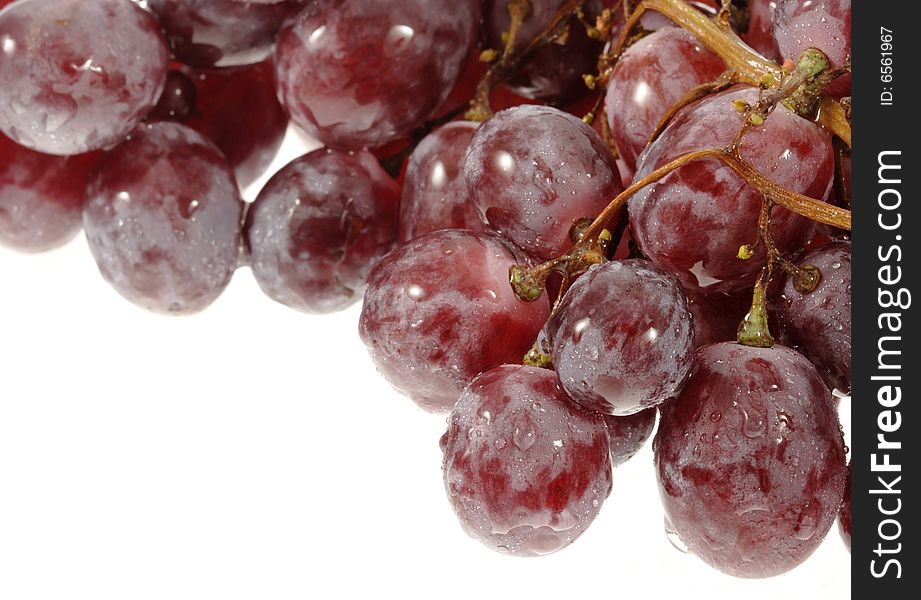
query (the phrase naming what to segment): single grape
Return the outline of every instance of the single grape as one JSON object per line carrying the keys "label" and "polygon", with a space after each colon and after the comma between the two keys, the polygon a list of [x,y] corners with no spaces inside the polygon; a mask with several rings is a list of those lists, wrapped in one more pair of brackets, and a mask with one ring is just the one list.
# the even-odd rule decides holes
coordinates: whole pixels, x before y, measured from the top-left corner
{"label": "single grape", "polygon": [[59,246],[73,238],[80,229],[87,177],[98,159],[98,153],[68,157],[56,156],[38,153],[16,144],[0,133],[0,244],[25,252],[40,252]]}
{"label": "single grape", "polygon": [[615,66],[605,99],[605,110],[611,133],[621,156],[631,170],[635,170],[637,158],[668,108],[696,86],[715,80],[727,68],[722,60],[703,46],[688,31],[675,27],[664,27],[631,45]]}
{"label": "single grape", "polygon": [[465,179],[479,211],[490,227],[538,258],[549,259],[564,253],[571,246],[570,231],[577,220],[594,217],[623,189],[610,151],[598,134],[578,118],[551,107],[524,105],[501,111],[479,128],[470,144],[465,163]]}
{"label": "single grape", "polygon": [[[678,275],[685,289],[704,293],[735,292],[750,288],[767,259],[763,243],[756,246],[753,257],[743,261],[737,257],[740,246],[754,243],[758,233],[758,219],[763,198],[759,192],[716,157],[691,162],[641,190],[629,200],[630,223],[636,240],[645,256],[662,268]],[[761,127],[753,127],[743,140],[742,158],[781,187],[822,200],[829,194],[833,176],[833,152],[829,134],[817,125],[799,117],[780,103]],[[662,134],[640,157],[636,180],[690,151],[725,147],[733,141],[741,125],[733,106],[735,100],[756,103],[759,90],[743,87],[736,87],[681,110]],[[815,230],[813,222],[776,205],[772,212],[772,233],[780,252],[788,253],[804,246]]]}
{"label": "single grape", "polygon": [[612,480],[608,435],[602,416],[577,407],[568,400],[552,371],[520,365],[503,365],[490,370],[477,377],[463,393],[448,419],[448,429],[442,439],[444,483],[449,499],[467,534],[494,550],[516,556],[539,556],[555,552],[572,543],[593,521],[611,490]]}
{"label": "single grape", "polygon": [[695,348],[720,342],[736,340],[738,328],[752,306],[752,296],[751,289],[731,294],[717,293],[707,295],[694,291],[687,292],[689,310],[693,317],[695,328]]}
{"label": "single grape", "polygon": [[552,344],[553,361],[563,387],[574,400],[587,408],[607,414],[629,415],[654,406],[670,398],[679,390],[691,367],[694,348],[694,327],[685,296],[677,280],[647,261],[632,259],[593,266],[569,288],[553,318],[548,322],[545,333]]}
{"label": "single grape", "polygon": [[652,433],[655,425],[657,411],[654,407],[628,416],[621,416],[603,415],[609,432],[612,466],[616,467],[624,463],[635,455],[641,449]]}
{"label": "single grape", "polygon": [[106,154],[89,184],[83,217],[88,243],[102,274],[122,296],[138,305],[156,312],[179,314],[199,311],[215,300],[227,285],[236,267],[240,243],[243,204],[229,166],[218,149],[194,130],[175,123],[162,122],[143,125],[134,131],[128,140]]}
{"label": "single grape", "polygon": [[845,544],[849,551],[851,550],[852,525],[851,518],[851,487],[852,467],[850,463],[848,465],[846,481],[844,488],[844,493],[843,500],[840,511],[838,524],[841,536]]}
{"label": "single grape", "polygon": [[780,56],[773,34],[773,17],[777,4],[777,0],[749,0],[748,4],[749,18],[747,32],[741,37],[745,42],[763,56],[772,60],[778,60]]}
{"label": "single grape", "polygon": [[362,299],[367,274],[377,260],[392,249],[396,241],[399,187],[383,170],[375,157],[365,150],[355,153],[318,149],[293,161],[273,176],[263,189],[248,213],[245,233],[253,272],[263,291],[276,301],[304,311],[323,313],[342,309]]}
{"label": "single grape", "polygon": [[677,399],[662,406],[654,448],[661,497],[667,515],[681,539],[691,551],[716,569],[738,577],[757,578],[782,574],[803,562],[819,545],[836,519],[843,495],[846,474],[843,438],[834,403],[817,370],[805,357],[786,347],[755,348],[729,342],[704,347],[698,351],[693,372]]}
{"label": "single grape", "polygon": [[473,122],[457,121],[446,125],[433,132],[420,142],[408,160],[400,207],[400,241],[405,242],[420,235],[442,229],[467,229],[480,232],[486,229],[468,192],[463,175],[464,157],[478,124]]}
{"label": "single grape", "polygon": [[271,55],[277,33],[286,19],[295,15],[304,8],[305,0],[287,0],[271,3],[234,0],[146,0],[149,7],[159,18],[174,54],[180,62],[198,68],[219,68],[254,64],[263,61]]}
{"label": "single grape", "polygon": [[215,71],[195,71],[188,67],[171,71],[160,103],[152,117],[180,122],[194,129],[216,144],[233,168],[240,188],[245,188],[261,176],[269,166],[280,148],[287,128],[288,118],[275,94],[274,67],[270,60],[256,65],[231,70]]}
{"label": "single grape", "polygon": [[167,69],[168,51],[155,18],[134,4],[123,0],[22,0],[0,13],[0,130],[14,141],[33,150],[50,154],[73,155],[112,146],[122,140],[155,105],[164,84]]}
{"label": "single grape", "polygon": [[796,262],[797,266],[812,265],[819,269],[822,276],[818,286],[811,292],[803,294],[795,290],[793,276],[786,276],[778,308],[781,326],[792,343],[818,367],[829,386],[848,392],[851,388],[851,248],[850,242],[833,242],[809,251]]}
{"label": "single grape", "polygon": [[548,316],[549,308],[546,302],[525,303],[515,297],[508,282],[508,271],[512,265],[524,262],[522,257],[497,235],[459,230],[443,230],[419,237],[396,249],[379,261],[370,273],[359,325],[359,333],[377,367],[394,387],[430,412],[447,412],[455,403],[466,385],[478,374],[494,366],[521,361]]}
{"label": "single grape", "polygon": [[[843,66],[851,59],[851,0],[777,0],[773,18],[773,33],[781,58],[797,60],[801,52],[812,46],[825,52],[833,68]],[[851,76],[847,74],[832,82],[824,91],[836,97],[850,96]]]}
{"label": "single grape", "polygon": [[[596,61],[603,47],[603,41],[590,39],[583,24],[574,16],[567,21],[567,35],[564,43],[549,42],[534,52],[531,58],[516,71],[507,83],[514,92],[530,99],[559,100],[585,94],[588,90],[583,81],[582,75],[597,72]],[[514,46],[516,52],[521,52],[544,28],[566,0],[531,0],[529,12],[522,25]],[[486,45],[501,52],[505,48],[504,35],[508,32],[510,23],[509,0],[485,0],[484,9]],[[603,8],[600,0],[590,0],[584,8],[587,22],[593,24]]]}
{"label": "single grape", "polygon": [[338,0],[316,0],[281,30],[276,51],[278,95],[296,124],[328,146],[353,149],[380,146],[406,135],[421,124],[437,110],[457,80],[474,39],[479,12],[476,0],[353,0],[343,3]]}

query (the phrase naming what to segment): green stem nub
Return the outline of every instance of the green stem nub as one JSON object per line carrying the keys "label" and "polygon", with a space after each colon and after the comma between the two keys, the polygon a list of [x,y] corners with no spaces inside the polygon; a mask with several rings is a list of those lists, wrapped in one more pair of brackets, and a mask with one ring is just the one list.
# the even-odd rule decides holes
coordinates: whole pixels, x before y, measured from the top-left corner
{"label": "green stem nub", "polygon": [[542,270],[537,270],[521,265],[513,265],[509,270],[509,280],[514,293],[520,300],[527,302],[532,302],[537,300],[542,296],[546,280],[546,273]]}
{"label": "green stem nub", "polygon": [[773,346],[774,340],[770,333],[766,304],[766,283],[769,278],[763,272],[754,289],[752,307],[738,328],[737,337],[738,342],[744,345],[753,347],[768,348]]}
{"label": "green stem nub", "polygon": [[818,268],[810,264],[799,266],[793,274],[793,284],[795,289],[802,294],[807,294],[813,291],[822,280],[822,273]]}

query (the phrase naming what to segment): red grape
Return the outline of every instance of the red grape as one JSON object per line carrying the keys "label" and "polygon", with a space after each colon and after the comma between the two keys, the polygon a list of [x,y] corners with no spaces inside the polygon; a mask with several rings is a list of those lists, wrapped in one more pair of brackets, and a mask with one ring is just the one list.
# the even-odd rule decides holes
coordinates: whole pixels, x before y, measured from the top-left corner
{"label": "red grape", "polygon": [[817,366],[828,384],[848,393],[851,388],[851,247],[849,242],[835,242],[810,250],[796,262],[800,265],[813,265],[821,271],[822,277],[817,287],[806,295],[795,290],[791,276],[785,279],[782,295],[778,304],[778,311],[782,328],[793,344]]}
{"label": "red grape", "polygon": [[621,156],[631,170],[635,170],[637,157],[646,145],[656,126],[669,107],[698,85],[715,80],[726,68],[722,60],[696,41],[690,33],[678,27],[665,27],[631,45],[615,66],[605,100],[605,111],[613,138]]}
{"label": "red grape", "polygon": [[239,187],[244,188],[260,177],[270,165],[281,145],[287,128],[288,117],[275,96],[274,68],[270,60],[253,66],[213,72],[195,71],[189,68],[170,71],[166,87],[154,117],[178,121],[194,129],[216,144],[234,169]]}
{"label": "red grape", "polygon": [[814,366],[800,354],[785,347],[755,348],[729,342],[699,349],[692,374],[677,400],[663,405],[654,447],[661,497],[668,517],[687,548],[716,569],[740,577],[767,577],[786,572],[804,561],[819,545],[836,518],[843,494],[846,472],[843,438],[832,398]]}
{"label": "red grape", "polygon": [[[707,158],[686,164],[657,182],[642,189],[630,199],[630,221],[635,238],[645,256],[664,269],[678,275],[685,289],[707,293],[740,291],[751,286],[767,259],[763,244],[758,245],[752,258],[741,261],[737,255],[739,248],[756,240],[758,231],[757,224],[762,202],[762,195],[716,158]],[[762,126],[752,128],[744,139],[741,156],[756,169],[784,188],[815,198],[824,199],[830,190],[834,167],[830,135],[817,125],[799,117],[779,104]],[[759,91],[751,88],[737,87],[708,98],[679,112],[659,138],[640,157],[636,179],[690,151],[725,147],[735,139],[741,120],[732,106],[736,99],[756,103]],[[789,252],[805,245],[816,228],[812,222],[781,207],[774,207],[771,232],[781,252]]]}
{"label": "red grape", "polygon": [[551,259],[571,248],[570,229],[580,218],[594,218],[623,188],[610,151],[598,134],[578,118],[551,107],[526,105],[500,111],[478,129],[470,145],[465,164],[465,180],[480,213],[491,227],[526,251],[542,259]]}
{"label": "red grape", "polygon": [[36,252],[47,250],[63,244],[73,238],[80,229],[87,177],[98,158],[97,154],[65,157],[37,153],[18,145],[0,133],[0,243],[21,251]]}
{"label": "red grape", "polygon": [[279,97],[296,124],[328,146],[343,148],[377,147],[404,136],[420,125],[439,108],[458,78],[474,39],[478,10],[475,0],[351,0],[345,3],[335,0],[316,0],[294,19],[288,22],[279,35],[276,54]]}
{"label": "red grape", "polygon": [[631,458],[640,450],[652,433],[655,425],[657,411],[654,407],[628,416],[603,415],[609,432],[612,466],[616,467],[624,463]]}
{"label": "red grape", "polygon": [[265,293],[278,302],[309,312],[330,312],[342,309],[361,299],[367,273],[378,259],[391,250],[396,241],[399,188],[382,169],[375,157],[366,151],[351,153],[319,149],[293,161],[273,176],[260,193],[247,215],[246,234],[253,273]]}
{"label": "red grape", "polygon": [[[773,23],[773,33],[780,55],[786,59],[797,60],[801,52],[811,47],[818,48],[825,53],[833,67],[841,67],[851,59],[851,0],[777,0],[777,6],[774,12]],[[850,96],[851,76],[847,74],[834,81],[826,88],[826,92],[837,97]]]}
{"label": "red grape", "polygon": [[773,16],[778,0],[748,0],[749,21],[747,31],[742,37],[746,43],[765,57],[774,60],[780,57],[773,34]]}
{"label": "red grape", "polygon": [[549,308],[546,302],[525,303],[515,297],[508,282],[508,270],[514,264],[523,262],[522,257],[500,238],[492,234],[455,230],[443,230],[416,238],[385,256],[370,272],[359,327],[359,333],[378,368],[393,386],[427,410],[434,412],[446,412],[453,406],[465,386],[478,374],[496,365],[519,361],[529,349],[548,315]]}
{"label": "red grape", "polygon": [[677,280],[645,260],[623,260],[594,266],[576,280],[566,293],[556,313],[547,325],[546,333],[552,344],[552,356],[563,387],[574,400],[587,408],[608,414],[629,415],[654,406],[670,398],[679,390],[691,367],[694,348],[694,328],[685,296]]}
{"label": "red grape", "polygon": [[695,328],[695,348],[720,342],[736,340],[738,327],[750,310],[752,302],[752,294],[750,289],[730,294],[716,293],[707,295],[694,291],[687,292],[689,310],[693,317]]}
{"label": "red grape", "polygon": [[839,530],[845,544],[849,551],[851,550],[852,527],[851,516],[851,488],[852,466],[848,464],[847,476],[844,491],[844,495],[842,504],[839,515]]}
{"label": "red grape", "polygon": [[[568,23],[568,33],[565,44],[550,42],[538,49],[526,63],[514,73],[507,84],[516,93],[531,99],[563,99],[588,92],[581,76],[596,72],[596,62],[603,45],[600,41],[589,38],[583,25],[573,16]],[[522,51],[534,37],[540,33],[566,0],[531,0],[529,12],[522,25],[515,44],[515,51]],[[486,46],[500,51],[504,50],[503,34],[509,30],[510,18],[508,10],[509,0],[486,0],[483,11],[485,20]],[[590,0],[585,8],[587,22],[594,24],[596,16],[600,15],[602,8],[600,0]]]}
{"label": "red grape", "polygon": [[504,365],[485,372],[474,380],[459,399],[448,420],[448,430],[442,439],[444,480],[449,499],[465,530],[474,538],[496,551],[521,556],[545,555],[561,549],[574,541],[593,521],[610,492],[612,479],[608,435],[601,416],[573,405],[560,387],[552,371],[519,365]]}
{"label": "red grape", "polygon": [[471,122],[460,121],[447,124],[429,135],[421,141],[408,160],[400,207],[400,241],[405,242],[420,235],[442,229],[468,229],[481,232],[486,229],[467,190],[463,172],[465,154],[478,124]]}
{"label": "red grape", "polygon": [[149,7],[159,18],[177,60],[185,64],[198,68],[228,67],[253,64],[264,60],[271,54],[277,33],[286,19],[298,13],[304,6],[304,0],[287,0],[271,3],[248,2],[237,0],[147,0]]}
{"label": "red grape", "polygon": [[165,82],[168,52],[154,17],[134,4],[123,0],[22,0],[0,13],[0,130],[16,142],[37,151],[51,154],[72,155],[112,146],[126,136],[155,105]]}
{"label": "red grape", "polygon": [[218,149],[195,131],[176,123],[162,122],[140,126],[125,143],[106,153],[88,187],[83,223],[90,247],[102,274],[124,297],[149,310],[167,313],[191,313],[203,309],[216,299],[227,285],[236,267],[240,243],[243,205],[230,168]]}

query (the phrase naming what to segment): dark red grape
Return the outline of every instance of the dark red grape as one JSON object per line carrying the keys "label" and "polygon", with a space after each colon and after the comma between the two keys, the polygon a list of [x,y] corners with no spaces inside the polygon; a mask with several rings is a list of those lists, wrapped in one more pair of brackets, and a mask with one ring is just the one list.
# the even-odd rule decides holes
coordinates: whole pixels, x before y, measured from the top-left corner
{"label": "dark red grape", "polygon": [[112,146],[126,136],[155,105],[164,84],[167,69],[168,51],[154,17],[134,4],[123,0],[23,0],[0,13],[0,120],[0,130],[14,141],[39,152],[64,155],[72,155]]}
{"label": "dark red grape", "polygon": [[576,406],[569,401],[552,371],[519,365],[504,365],[485,372],[474,380],[459,399],[449,418],[447,431],[442,439],[444,482],[449,499],[465,530],[474,538],[496,551],[519,556],[541,556],[557,551],[573,542],[593,521],[611,490],[612,481],[608,434],[601,416]]}
{"label": "dark red grape", "polygon": [[316,0],[294,19],[288,22],[279,35],[276,55],[279,97],[296,124],[328,146],[344,148],[377,147],[404,136],[420,125],[439,108],[458,78],[475,36],[478,9],[476,0],[354,0],[344,3],[337,0]]}
{"label": "dark red grape", "polygon": [[731,294],[717,293],[707,295],[692,291],[687,293],[689,310],[693,317],[695,328],[695,348],[720,342],[736,340],[738,327],[750,310],[752,302],[752,294],[750,289]]}
{"label": "dark red grape", "polygon": [[378,368],[392,385],[425,409],[434,412],[446,412],[454,405],[464,388],[475,376],[491,367],[522,360],[548,316],[549,308],[546,302],[525,303],[515,297],[508,282],[508,269],[524,259],[495,234],[453,230],[443,230],[416,238],[385,256],[370,272],[359,327],[359,333]]}
{"label": "dark red grape", "polygon": [[765,57],[776,61],[780,56],[773,34],[773,16],[778,0],[748,0],[749,19],[747,32],[742,37],[746,43]]}
{"label": "dark red grape", "polygon": [[552,345],[553,361],[564,389],[576,401],[587,408],[607,414],[629,415],[654,406],[670,398],[679,390],[691,367],[694,348],[694,329],[685,296],[677,280],[647,261],[633,259],[596,265],[576,280],[565,295],[556,313],[547,325],[545,332]]}
{"label": "dark red grape", "polygon": [[842,505],[840,510],[838,523],[840,533],[845,544],[849,551],[851,550],[852,527],[851,516],[851,488],[852,466],[848,464],[847,474]]}
{"label": "dark red grape", "polygon": [[392,249],[396,241],[399,187],[383,170],[375,157],[366,151],[355,153],[319,149],[293,161],[272,177],[263,189],[248,213],[245,234],[250,253],[252,270],[263,291],[276,301],[300,310],[323,313],[342,309],[362,299],[367,274],[378,259]]}
{"label": "dark red grape", "polygon": [[[758,245],[752,258],[745,260],[738,259],[738,249],[757,240],[757,224],[762,202],[762,195],[715,157],[688,163],[657,182],[642,189],[630,199],[630,221],[635,239],[646,257],[664,269],[678,275],[685,289],[707,293],[740,291],[750,287],[767,260],[763,244]],[[756,169],[784,188],[823,200],[830,190],[834,168],[830,135],[817,125],[797,116],[781,103],[760,127],[753,127],[744,139],[741,156]],[[736,99],[756,103],[759,91],[751,88],[737,87],[708,98],[679,112],[659,138],[640,156],[636,179],[690,151],[725,147],[736,137],[741,120],[732,106]],[[781,207],[774,207],[772,214],[772,233],[780,251],[788,253],[804,246],[816,228],[812,222]]]}
{"label": "dark red grape", "polygon": [[[829,59],[832,67],[841,67],[851,59],[851,0],[778,0],[773,19],[773,35],[782,58],[796,61],[801,52],[813,46],[823,51]],[[851,76],[848,74],[837,79],[826,88],[826,92],[837,97],[850,95]]]}
{"label": "dark red grape", "polygon": [[447,124],[429,135],[421,141],[408,160],[400,207],[400,241],[405,242],[420,235],[442,229],[468,229],[481,232],[486,229],[467,190],[463,172],[465,154],[478,124],[472,122],[460,121]]}
{"label": "dark red grape", "polygon": [[0,244],[25,252],[44,251],[63,244],[73,238],[80,229],[87,177],[98,158],[98,154],[63,157],[37,153],[19,145],[0,134]]}
{"label": "dark red grape", "polygon": [[828,384],[848,393],[851,388],[851,247],[849,242],[834,242],[809,251],[797,261],[798,266],[813,265],[821,271],[822,277],[817,287],[806,295],[797,291],[790,276],[786,277],[778,308],[782,328],[793,344],[817,366]]}
{"label": "dark red grape", "polygon": [[194,130],[175,123],[162,122],[143,125],[134,131],[127,141],[106,154],[89,184],[84,212],[84,224],[90,248],[104,277],[124,297],[149,310],[167,313],[193,313],[206,307],[223,292],[236,267],[240,243],[243,204],[229,166],[218,149]]}
{"label": "dark red grape", "polygon": [[798,352],[781,346],[763,349],[727,342],[699,349],[692,374],[677,400],[663,405],[654,447],[661,496],[667,516],[687,548],[713,567],[736,577],[767,577],[783,573],[803,562],[820,544],[837,516],[843,494],[846,472],[843,438],[832,398],[814,366]]}
{"label": "dark red grape", "polygon": [[623,189],[611,153],[599,135],[581,120],[552,107],[525,105],[501,111],[478,129],[470,145],[465,164],[465,180],[480,213],[492,228],[531,254],[544,259],[556,257],[571,248],[570,230],[579,219],[594,217]]}
{"label": "dark red grape", "polygon": [[198,68],[230,67],[253,64],[263,61],[271,54],[277,33],[286,19],[298,13],[305,5],[304,0],[287,0],[271,3],[230,0],[148,0],[147,4],[159,18],[177,60],[185,64]]}
{"label": "dark red grape", "polygon": [[216,144],[233,168],[239,185],[244,188],[260,177],[269,166],[280,148],[287,128],[288,118],[275,93],[274,68],[270,60],[250,67],[213,72],[197,71],[187,68],[180,71],[171,71],[166,89],[156,112],[156,117],[178,121],[194,129]]}
{"label": "dark red grape", "polygon": [[[536,51],[528,62],[516,71],[507,84],[516,93],[531,99],[563,99],[588,92],[581,76],[597,72],[596,62],[603,45],[602,41],[589,39],[584,26],[577,18],[571,17],[568,23],[568,34],[564,45],[551,42]],[[531,0],[529,12],[523,23],[515,44],[515,51],[520,52],[540,33],[566,0]],[[510,18],[508,10],[509,0],[486,0],[484,7],[486,45],[501,52],[504,48],[503,35],[509,30]],[[594,24],[596,16],[601,14],[602,6],[600,0],[590,0],[585,8],[587,22]]]}
{"label": "dark red grape", "polygon": [[613,138],[621,156],[631,170],[635,170],[637,157],[646,145],[655,128],[669,107],[698,85],[715,80],[726,68],[722,60],[703,46],[688,31],[675,27],[665,27],[631,45],[615,66],[605,100],[605,111]]}
{"label": "dark red grape", "polygon": [[652,433],[655,425],[657,411],[654,407],[628,416],[621,416],[603,415],[609,431],[612,466],[616,467],[624,463],[635,455],[643,446]]}

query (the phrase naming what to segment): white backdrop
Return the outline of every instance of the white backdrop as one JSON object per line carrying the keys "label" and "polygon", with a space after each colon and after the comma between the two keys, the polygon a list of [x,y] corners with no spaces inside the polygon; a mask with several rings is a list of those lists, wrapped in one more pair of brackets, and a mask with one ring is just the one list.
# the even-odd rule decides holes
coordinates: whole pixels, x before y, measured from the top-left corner
{"label": "white backdrop", "polygon": [[[123,300],[100,278],[82,236],[61,249],[33,257],[0,249],[0,599],[202,600],[376,597],[386,594],[404,598],[622,598],[743,599],[850,598],[850,557],[835,527],[810,561],[782,577],[753,581],[733,579],[674,549],[664,535],[650,447],[614,473],[614,489],[597,521],[574,545],[548,558],[520,559],[498,555],[464,535],[444,495],[438,444],[445,418],[428,415],[397,394],[379,377],[356,333],[359,307],[331,316],[306,316],[274,303],[261,293],[247,269],[240,269],[222,297],[200,316],[173,318],[151,315]],[[290,134],[276,167],[303,152],[305,142]],[[849,427],[849,404],[842,404],[842,421]]]}

